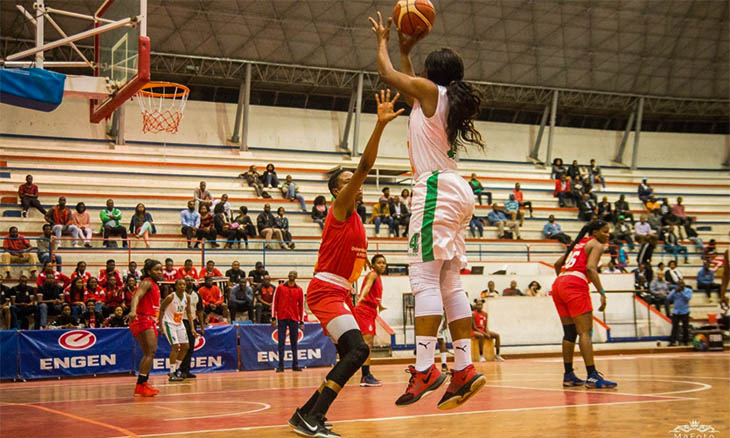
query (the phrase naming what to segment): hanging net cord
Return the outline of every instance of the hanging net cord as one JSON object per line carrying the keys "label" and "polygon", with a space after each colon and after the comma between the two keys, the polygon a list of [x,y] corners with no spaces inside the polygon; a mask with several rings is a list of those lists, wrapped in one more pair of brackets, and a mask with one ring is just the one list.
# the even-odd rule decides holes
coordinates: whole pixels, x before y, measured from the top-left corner
{"label": "hanging net cord", "polygon": [[163,132],[172,133],[176,133],[183,114],[189,93],[189,88],[180,84],[151,82],[146,85],[137,93],[136,98],[141,110],[143,119],[142,130],[145,133],[158,133]]}

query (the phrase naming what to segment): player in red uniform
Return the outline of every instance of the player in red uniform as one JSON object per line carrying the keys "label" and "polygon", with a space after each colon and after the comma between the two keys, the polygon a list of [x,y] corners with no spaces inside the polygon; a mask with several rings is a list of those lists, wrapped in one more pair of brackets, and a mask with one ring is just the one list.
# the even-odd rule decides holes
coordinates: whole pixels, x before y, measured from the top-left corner
{"label": "player in red uniform", "polygon": [[[607,381],[595,368],[591,336],[593,324],[592,306],[589,290],[589,280],[600,293],[601,305],[598,310],[603,311],[606,306],[606,299],[597,268],[604,250],[604,245],[608,242],[610,229],[607,223],[601,220],[591,222],[584,227],[576,238],[554,265],[557,277],[552,286],[552,297],[563,326],[564,332],[562,347],[565,371],[562,385],[568,387],[585,385],[586,388],[612,388],[618,385],[614,382]],[[580,351],[585,363],[588,375],[586,381],[581,380],[574,374],[572,365],[575,343],[578,336],[580,337]]]}
{"label": "player in red uniform", "polygon": [[[382,284],[381,275],[385,273],[387,269],[387,262],[383,255],[377,254],[371,260],[371,264],[372,270],[367,274],[353,312],[365,342],[371,350],[376,332],[375,321],[380,311],[385,310],[381,303],[382,297]],[[370,372],[370,355],[362,367],[362,374],[360,386],[374,387],[383,385]]]}
{"label": "player in red uniform", "polygon": [[295,432],[303,436],[327,438],[340,436],[325,426],[325,414],[341,389],[363,364],[369,355],[369,350],[347,303],[354,282],[358,279],[365,264],[367,253],[367,237],[360,217],[355,211],[357,201],[362,199],[362,186],[377,157],[379,141],[386,125],[402,113],[403,109],[395,111],[393,106],[400,94],[391,99],[389,90],[375,95],[377,103],[377,122],[354,173],[341,169],[331,175],[328,186],[335,199],[326,218],[314,276],[308,287],[306,300],[310,310],[319,319],[324,331],[335,343],[340,359],[328,374],[325,381],[303,406],[295,411],[289,422]]}
{"label": "player in red uniform", "polygon": [[499,334],[488,329],[488,314],[483,310],[484,300],[479,300],[475,300],[475,309],[472,313],[472,326],[471,337],[477,340],[480,356],[480,361],[486,361],[484,349],[485,341],[490,339],[494,339],[495,355],[495,359],[499,361],[504,361],[500,354],[500,349],[501,339]]}
{"label": "player in red uniform", "polygon": [[157,319],[159,311],[161,295],[158,283],[162,278],[162,265],[158,260],[147,259],[142,270],[142,280],[132,299],[130,312],[127,316],[130,330],[140,345],[143,355],[139,365],[139,372],[136,386],[134,392],[134,396],[153,397],[160,391],[148,385],[149,375],[157,348],[158,333],[157,329],[158,323]]}

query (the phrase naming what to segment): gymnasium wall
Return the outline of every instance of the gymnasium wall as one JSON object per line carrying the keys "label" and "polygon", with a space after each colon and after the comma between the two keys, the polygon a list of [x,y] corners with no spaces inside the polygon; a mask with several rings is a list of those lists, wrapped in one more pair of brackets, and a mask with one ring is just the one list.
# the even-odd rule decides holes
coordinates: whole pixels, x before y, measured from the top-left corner
{"label": "gymnasium wall", "polygon": [[[344,128],[347,114],[340,112],[273,107],[251,106],[248,141],[250,146],[325,151],[335,151]],[[225,144],[232,133],[236,109],[235,104],[192,101],[188,103],[178,134],[142,135],[140,110],[136,102],[128,102],[125,106],[126,140],[132,140],[219,145]],[[723,135],[696,134],[654,133],[642,133],[638,165],[646,167],[679,167],[720,168],[730,149],[730,138]],[[80,99],[66,99],[56,111],[47,114],[0,104],[0,133],[58,136],[91,139],[104,139],[104,124],[95,125],[88,123],[88,102]],[[553,139],[553,157],[562,157],[566,162],[576,158],[582,163],[592,158],[605,165],[610,163],[618,149],[622,132],[557,127]],[[525,161],[537,134],[538,126],[484,122],[476,122],[487,143],[486,151],[472,150],[462,154],[464,158]],[[381,145],[381,157],[406,157],[407,153],[405,142],[407,118],[399,118],[386,129]],[[360,151],[365,146],[376,117],[372,114],[363,114],[360,131]],[[625,162],[631,163],[633,136],[631,134],[625,155]],[[545,158],[547,143],[547,129],[542,139],[541,158]]]}

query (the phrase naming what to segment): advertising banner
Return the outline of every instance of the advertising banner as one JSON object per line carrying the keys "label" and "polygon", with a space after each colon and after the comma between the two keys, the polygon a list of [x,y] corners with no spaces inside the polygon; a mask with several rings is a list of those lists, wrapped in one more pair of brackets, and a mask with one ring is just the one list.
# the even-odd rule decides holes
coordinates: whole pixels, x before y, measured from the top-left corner
{"label": "advertising banner", "polygon": [[14,330],[2,330],[0,333],[0,379],[14,379],[18,377],[18,332]]}
{"label": "advertising banner", "polygon": [[[276,368],[279,360],[278,345],[278,329],[267,324],[247,324],[238,326],[240,343],[241,363],[243,370],[263,370]],[[302,367],[329,366],[334,364],[336,360],[336,348],[330,339],[324,334],[319,323],[307,323],[298,334],[297,350],[298,365]],[[287,333],[284,362],[286,367],[291,367],[292,351],[289,342],[289,336]]]}

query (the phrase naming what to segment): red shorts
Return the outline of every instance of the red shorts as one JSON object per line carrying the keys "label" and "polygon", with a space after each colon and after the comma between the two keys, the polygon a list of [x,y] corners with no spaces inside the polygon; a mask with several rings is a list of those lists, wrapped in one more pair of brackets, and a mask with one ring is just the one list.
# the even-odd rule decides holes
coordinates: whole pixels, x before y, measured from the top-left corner
{"label": "red shorts", "polygon": [[138,314],[134,320],[129,324],[129,328],[132,334],[135,338],[139,336],[142,332],[149,329],[153,329],[156,337],[158,336],[158,326],[157,322],[154,317],[143,315]]}
{"label": "red shorts", "polygon": [[575,317],[593,310],[589,292],[589,287],[587,282],[581,278],[571,275],[560,275],[554,282],[552,288],[552,297],[558,313],[560,317]]}
{"label": "red shorts", "polygon": [[330,321],[339,316],[344,315],[352,315],[351,307],[351,294],[349,290],[342,288],[330,283],[320,280],[317,278],[312,278],[307,289],[306,301],[310,310],[319,320],[325,335],[330,336],[326,329]]}
{"label": "red shorts", "polygon": [[359,304],[353,309],[353,314],[363,335],[367,334],[372,335],[376,335],[376,326],[375,321],[378,315],[377,311],[378,310],[371,306],[363,304]]}

